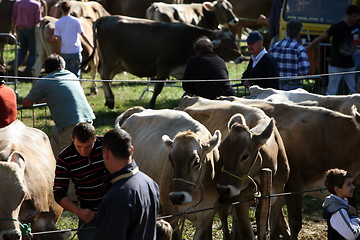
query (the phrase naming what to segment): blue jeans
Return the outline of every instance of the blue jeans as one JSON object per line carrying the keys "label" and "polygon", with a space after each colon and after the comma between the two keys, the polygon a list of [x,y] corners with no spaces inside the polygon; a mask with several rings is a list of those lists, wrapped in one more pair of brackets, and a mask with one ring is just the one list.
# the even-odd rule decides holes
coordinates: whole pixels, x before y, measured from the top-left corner
{"label": "blue jeans", "polygon": [[35,32],[34,28],[28,29],[29,28],[25,28],[23,29],[17,29],[17,32],[18,40],[20,44],[20,48],[18,54],[18,62],[19,66],[22,61],[23,61],[27,54],[27,50],[29,53],[28,59],[26,65],[25,72],[30,72],[35,62],[35,54],[36,56],[35,47]]}
{"label": "blue jeans", "polygon": [[73,73],[79,78],[81,73],[80,65],[82,60],[82,56],[81,53],[76,53],[72,54],[61,54],[64,59],[66,63],[66,69]]}
{"label": "blue jeans", "polygon": [[[346,83],[349,90],[349,94],[352,94],[356,92],[355,75],[355,74],[351,73],[353,74],[344,74],[330,75],[329,77],[329,81],[327,89],[326,95],[336,95],[338,91],[338,87],[340,82],[342,78],[344,78]],[[349,68],[341,68],[328,65],[328,72],[331,73],[336,73],[354,71],[355,67]]]}
{"label": "blue jeans", "polygon": [[78,239],[81,240],[95,240],[96,227],[98,220],[96,214],[94,218],[91,222],[87,223],[82,222],[84,221],[79,220],[79,222],[78,226],[82,228],[91,228],[91,229],[80,231],[78,231]]}

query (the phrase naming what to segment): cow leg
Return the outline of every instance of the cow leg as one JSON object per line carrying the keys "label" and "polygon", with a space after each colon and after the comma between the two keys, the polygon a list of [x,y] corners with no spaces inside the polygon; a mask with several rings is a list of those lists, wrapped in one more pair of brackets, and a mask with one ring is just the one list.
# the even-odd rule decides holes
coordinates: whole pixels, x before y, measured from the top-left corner
{"label": "cow leg", "polygon": [[287,196],[286,201],[288,210],[288,214],[289,222],[291,233],[291,239],[297,239],[299,233],[302,227],[302,211],[301,213],[302,207],[302,201],[303,195],[301,194],[295,194]]}
{"label": "cow leg", "polygon": [[96,65],[93,60],[92,62],[91,60],[91,78],[93,81],[91,82],[90,93],[91,94],[97,95],[98,92],[96,82],[94,81],[96,78],[97,69]]}
{"label": "cow leg", "polygon": [[189,220],[193,223],[196,229],[196,231],[193,238],[195,240],[211,240],[212,238],[212,223],[216,212],[215,210],[210,210],[212,211],[207,211],[199,214],[196,218],[196,220],[192,218],[196,216],[188,216]]}
{"label": "cow leg", "polygon": [[286,221],[282,210],[283,204],[283,198],[276,198],[274,203],[271,207],[270,218],[270,231],[271,229],[270,239],[280,239],[280,235],[282,236],[281,239],[290,239],[290,234],[288,225]]}
{"label": "cow leg", "polygon": [[235,227],[235,239],[254,239],[254,235],[251,223],[250,222],[249,209],[251,204],[249,203],[242,203],[235,206],[235,212],[236,216],[237,224]]}
{"label": "cow leg", "polygon": [[2,64],[3,66],[4,62],[3,54],[4,48],[4,43],[2,42],[0,42],[0,64]]}
{"label": "cow leg", "polygon": [[164,82],[158,82],[160,83],[155,83],[153,95],[149,103],[148,108],[154,109],[157,96],[160,94],[164,86]]}
{"label": "cow leg", "polygon": [[[113,109],[115,104],[114,97],[113,93],[111,89],[111,83],[108,81],[103,81],[102,84],[103,85],[103,89],[106,101],[105,104],[108,108]],[[103,72],[101,72],[101,79],[106,80],[112,80],[115,75],[114,73],[109,73],[106,68],[106,70],[103,69]]]}
{"label": "cow leg", "polygon": [[224,207],[219,209],[218,213],[221,223],[221,225],[223,233],[223,240],[231,240],[231,238],[228,225],[228,207]]}

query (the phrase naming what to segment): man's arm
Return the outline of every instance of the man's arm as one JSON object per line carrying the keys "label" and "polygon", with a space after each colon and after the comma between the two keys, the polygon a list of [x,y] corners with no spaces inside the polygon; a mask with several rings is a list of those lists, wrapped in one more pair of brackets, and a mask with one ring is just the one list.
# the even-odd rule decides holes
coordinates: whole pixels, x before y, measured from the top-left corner
{"label": "man's arm", "polygon": [[23,107],[29,107],[33,106],[34,103],[27,97],[25,97],[22,102]]}
{"label": "man's arm", "polygon": [[89,40],[84,33],[79,34],[81,35],[83,39],[87,44],[93,48],[94,48],[93,44],[92,43],[91,44]]}
{"label": "man's arm", "polygon": [[309,45],[305,47],[306,49],[306,51],[308,51],[312,48],[317,45],[321,42],[328,38],[329,36],[330,35],[326,32],[323,33],[312,41]]}
{"label": "man's arm", "polygon": [[333,228],[342,236],[347,239],[354,240],[360,235],[360,220],[358,217],[352,218],[349,217],[348,212],[344,209],[340,209],[340,210],[336,212],[331,216],[330,223]]}

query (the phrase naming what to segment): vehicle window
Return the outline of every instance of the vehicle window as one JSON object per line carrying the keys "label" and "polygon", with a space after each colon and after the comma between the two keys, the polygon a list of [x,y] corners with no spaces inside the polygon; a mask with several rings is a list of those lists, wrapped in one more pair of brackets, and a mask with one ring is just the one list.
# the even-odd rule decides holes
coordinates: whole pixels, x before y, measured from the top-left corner
{"label": "vehicle window", "polygon": [[283,12],[283,16],[286,21],[293,19],[299,20],[303,22],[313,23],[317,23],[332,24],[340,21],[344,18],[345,14],[346,7],[348,6],[353,2],[350,0],[290,0],[286,0],[285,7]]}

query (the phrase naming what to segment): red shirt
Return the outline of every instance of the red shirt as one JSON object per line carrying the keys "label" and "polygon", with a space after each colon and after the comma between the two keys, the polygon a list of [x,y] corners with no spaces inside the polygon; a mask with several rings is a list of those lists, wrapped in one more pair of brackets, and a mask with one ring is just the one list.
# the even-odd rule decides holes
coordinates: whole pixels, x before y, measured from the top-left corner
{"label": "red shirt", "polygon": [[4,85],[5,84],[0,84],[0,128],[8,125],[15,121],[17,117],[17,104],[16,97],[15,93],[13,89]]}
{"label": "red shirt", "polygon": [[20,29],[23,28],[30,28],[34,27],[42,20],[41,13],[41,7],[39,2],[34,0],[19,0],[21,1],[16,1],[13,8],[13,12],[12,19],[15,23],[16,27]]}

